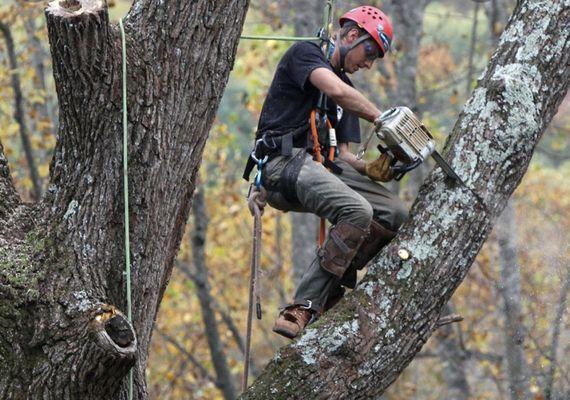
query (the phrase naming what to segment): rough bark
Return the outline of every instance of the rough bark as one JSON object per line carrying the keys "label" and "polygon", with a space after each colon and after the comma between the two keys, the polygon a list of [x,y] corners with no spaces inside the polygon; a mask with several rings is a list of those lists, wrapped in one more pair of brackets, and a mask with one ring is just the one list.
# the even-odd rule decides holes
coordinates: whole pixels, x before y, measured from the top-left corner
{"label": "rough bark", "polygon": [[220,336],[215,313],[212,304],[205,253],[208,223],[208,219],[203,190],[198,190],[194,195],[192,208],[194,225],[191,235],[192,251],[192,255],[194,263],[194,269],[193,280],[196,286],[196,290],[200,303],[206,338],[210,349],[211,359],[215,369],[217,378],[217,385],[223,394],[224,398],[228,400],[236,398],[237,394],[224,352],[224,347]]}
{"label": "rough bark", "polygon": [[523,322],[523,318],[521,302],[521,280],[517,246],[516,223],[513,203],[509,201],[497,223],[497,236],[499,247],[500,278],[499,289],[503,300],[505,353],[508,375],[510,398],[514,400],[530,398],[530,374],[524,351],[525,329]]}
{"label": "rough bark", "polygon": [[133,319],[132,326],[125,317],[124,239],[121,153],[122,145],[121,108],[121,46],[118,28],[110,24],[104,1],[52,2],[46,12],[56,86],[61,111],[58,140],[50,167],[50,186],[39,204],[22,204],[13,188],[4,157],[0,153],[0,215],[3,220],[0,230],[0,398],[85,399],[126,398],[125,375],[134,361],[135,399],[147,399],[145,375],[148,348],[154,320],[182,237],[204,144],[232,65],[248,2],[244,0],[169,2],[154,0],[136,1],[125,20],[127,44],[129,128],[129,162]]}
{"label": "rough bark", "polygon": [[12,71],[11,76],[11,84],[14,95],[14,118],[19,125],[20,136],[32,184],[32,199],[37,200],[41,197],[42,187],[37,169],[34,154],[29,136],[29,131],[27,125],[24,107],[24,100],[20,82],[17,57],[15,52],[13,39],[10,28],[6,23],[0,22],[0,29],[5,39],[10,67]]}
{"label": "rough bark", "polygon": [[[419,351],[432,333],[443,307],[465,276],[490,230],[494,219],[499,215],[527,169],[535,146],[567,92],[570,79],[570,33],[566,28],[570,22],[570,0],[543,3],[539,1],[520,1],[496,51],[449,137],[445,152],[447,160],[464,181],[467,188],[449,181],[439,167],[435,169],[424,184],[411,211],[411,216],[392,243],[382,250],[357,288],[329,313],[307,329],[300,338],[280,351],[243,397],[247,399],[276,398],[333,398],[343,399],[374,398],[393,382]],[[404,260],[397,255],[399,249],[406,249],[411,256]]]}

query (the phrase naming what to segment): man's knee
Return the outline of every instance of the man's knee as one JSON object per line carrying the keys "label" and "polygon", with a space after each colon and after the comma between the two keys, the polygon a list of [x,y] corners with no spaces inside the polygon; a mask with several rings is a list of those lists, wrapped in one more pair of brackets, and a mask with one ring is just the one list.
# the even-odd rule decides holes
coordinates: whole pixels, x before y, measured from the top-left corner
{"label": "man's knee", "polygon": [[362,198],[362,201],[356,202],[346,207],[344,211],[339,217],[338,222],[347,222],[355,225],[364,229],[368,229],[373,218],[373,210],[371,205],[366,200]]}

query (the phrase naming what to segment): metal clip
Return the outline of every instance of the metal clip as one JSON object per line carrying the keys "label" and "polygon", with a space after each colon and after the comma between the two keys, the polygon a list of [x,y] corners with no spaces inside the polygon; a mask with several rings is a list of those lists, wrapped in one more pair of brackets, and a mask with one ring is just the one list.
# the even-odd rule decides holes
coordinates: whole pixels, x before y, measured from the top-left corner
{"label": "metal clip", "polygon": [[299,305],[301,306],[299,307],[307,310],[310,310],[312,307],[312,301],[310,300],[306,300],[307,304],[308,304],[307,306],[303,305]]}
{"label": "metal clip", "polygon": [[262,159],[257,159],[253,153],[252,154],[252,158],[257,162],[257,166],[258,170],[255,177],[254,181],[255,185],[258,189],[261,187],[262,173],[263,165],[267,162],[268,158],[268,154]]}

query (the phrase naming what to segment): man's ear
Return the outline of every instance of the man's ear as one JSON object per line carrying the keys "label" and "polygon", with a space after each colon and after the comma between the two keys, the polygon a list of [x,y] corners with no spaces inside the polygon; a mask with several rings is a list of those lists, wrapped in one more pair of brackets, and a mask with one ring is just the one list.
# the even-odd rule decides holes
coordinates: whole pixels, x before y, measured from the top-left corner
{"label": "man's ear", "polygon": [[360,35],[358,28],[354,27],[355,28],[350,29],[345,38],[347,44],[350,44],[359,38],[359,33]]}

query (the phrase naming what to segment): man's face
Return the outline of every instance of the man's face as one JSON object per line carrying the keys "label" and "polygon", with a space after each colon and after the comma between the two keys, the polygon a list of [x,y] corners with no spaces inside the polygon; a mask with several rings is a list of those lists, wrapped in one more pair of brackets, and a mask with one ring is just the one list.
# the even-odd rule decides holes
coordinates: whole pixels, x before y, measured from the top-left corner
{"label": "man's face", "polygon": [[[344,66],[345,72],[349,73],[353,73],[363,68],[370,69],[377,58],[379,58],[381,51],[376,42],[372,39],[367,39],[348,52],[345,59]],[[358,33],[355,29],[355,35],[352,30],[349,34],[349,38],[350,42],[358,39]]]}

